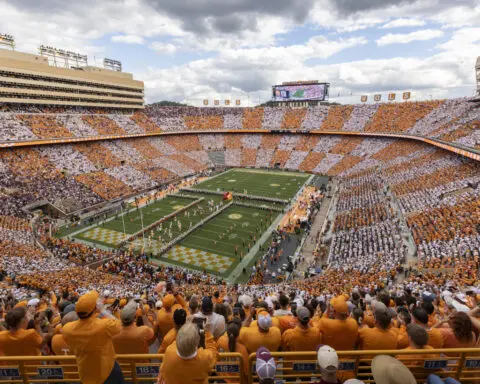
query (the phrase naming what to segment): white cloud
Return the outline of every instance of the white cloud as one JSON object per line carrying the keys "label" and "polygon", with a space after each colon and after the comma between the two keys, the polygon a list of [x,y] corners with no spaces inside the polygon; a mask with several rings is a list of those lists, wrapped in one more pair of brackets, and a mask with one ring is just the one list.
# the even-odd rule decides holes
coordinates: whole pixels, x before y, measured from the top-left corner
{"label": "white cloud", "polygon": [[427,23],[423,20],[416,19],[410,18],[399,18],[391,21],[387,23],[380,27],[380,28],[385,29],[407,27],[423,26]]}
{"label": "white cloud", "polygon": [[153,42],[148,46],[152,49],[161,54],[169,55],[173,55],[177,50],[176,46],[170,43],[157,42]]}
{"label": "white cloud", "polygon": [[424,30],[420,30],[405,34],[388,34],[381,37],[380,39],[376,40],[377,46],[383,46],[391,44],[404,44],[409,43],[413,41],[425,41],[444,36],[444,32],[440,30],[426,29]]}
{"label": "white cloud", "polygon": [[145,41],[143,37],[135,35],[116,35],[111,37],[112,42],[118,43],[135,44],[144,44]]}

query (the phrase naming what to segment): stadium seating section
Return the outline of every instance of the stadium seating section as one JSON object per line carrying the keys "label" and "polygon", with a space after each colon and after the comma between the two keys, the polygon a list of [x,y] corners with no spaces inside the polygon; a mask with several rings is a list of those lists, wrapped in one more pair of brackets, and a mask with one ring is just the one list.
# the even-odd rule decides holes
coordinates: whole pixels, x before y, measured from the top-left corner
{"label": "stadium seating section", "polygon": [[[96,289],[117,298],[132,296],[147,287],[152,290],[160,280],[174,278],[181,286],[184,296],[212,294],[219,289],[226,298],[234,293],[225,286],[218,286],[215,277],[178,268],[155,265],[128,252],[111,252],[48,236],[48,225],[43,228],[39,246],[30,225],[33,216],[24,209],[27,205],[47,201],[67,214],[115,199],[133,196],[153,187],[208,170],[216,166],[268,168],[316,173],[335,177],[332,231],[327,258],[331,267],[320,275],[290,282],[288,286],[280,285],[279,290],[302,292],[302,300],[357,291],[359,287],[368,292],[387,285],[406,260],[402,239],[410,236],[418,254],[417,268],[425,271],[420,279],[404,277],[409,289],[425,290],[432,284],[445,285],[447,281],[457,280],[468,286],[476,283],[480,242],[480,163],[419,141],[388,137],[307,134],[312,131],[327,132],[409,133],[480,149],[480,107],[465,99],[369,105],[336,105],[294,109],[269,107],[239,108],[149,107],[133,114],[108,111],[34,108],[0,108],[0,144],[42,139],[166,133],[161,135],[108,139],[86,142],[6,148],[0,148],[0,271],[3,277],[0,287],[25,294],[34,290],[78,293],[79,289]],[[260,297],[272,296],[269,287],[241,286],[239,292]],[[258,129],[280,130],[274,133],[245,132]],[[96,262],[96,269],[88,269],[83,266]]]}

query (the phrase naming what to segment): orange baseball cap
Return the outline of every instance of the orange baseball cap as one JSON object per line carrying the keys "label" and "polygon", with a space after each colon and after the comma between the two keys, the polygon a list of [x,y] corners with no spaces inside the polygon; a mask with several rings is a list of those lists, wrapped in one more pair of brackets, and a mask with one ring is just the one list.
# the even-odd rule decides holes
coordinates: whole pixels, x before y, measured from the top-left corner
{"label": "orange baseball cap", "polygon": [[75,309],[77,313],[83,313],[87,314],[92,312],[96,307],[96,303],[99,296],[98,292],[95,291],[91,291],[81,296],[76,304]]}
{"label": "orange baseball cap", "polygon": [[167,309],[170,309],[173,305],[175,301],[175,297],[171,294],[169,294],[165,296],[162,301],[163,303],[163,307]]}
{"label": "orange baseball cap", "polygon": [[346,301],[344,296],[338,296],[340,297],[336,297],[331,300],[330,303],[333,307],[335,311],[335,312],[339,313],[348,314],[348,305]]}

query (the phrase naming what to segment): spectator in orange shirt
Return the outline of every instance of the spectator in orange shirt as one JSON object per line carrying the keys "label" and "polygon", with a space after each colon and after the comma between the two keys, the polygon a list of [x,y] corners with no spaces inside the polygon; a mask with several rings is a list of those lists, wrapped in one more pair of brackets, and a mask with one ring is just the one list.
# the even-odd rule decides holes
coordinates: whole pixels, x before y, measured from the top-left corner
{"label": "spectator in orange shirt", "polygon": [[244,370],[242,383],[247,378],[248,374],[248,353],[246,347],[237,340],[239,336],[241,327],[241,323],[240,319],[234,319],[227,324],[227,330],[225,334],[221,336],[217,342],[217,347],[220,352],[229,352],[233,353],[236,352],[242,355],[243,366]]}
{"label": "spectator in orange shirt", "polygon": [[41,355],[40,347],[42,346],[44,340],[41,325],[44,319],[44,314],[43,312],[36,314],[34,319],[35,329],[27,329],[28,321],[26,317],[26,311],[25,307],[16,307],[7,312],[5,319],[6,324],[9,330],[0,332],[0,354],[7,356],[36,356]]}
{"label": "spectator in orange shirt", "polygon": [[352,318],[348,317],[348,305],[343,295],[332,299],[330,303],[329,313],[333,310],[333,320],[325,316],[321,319],[318,325],[322,334],[323,343],[329,345],[336,350],[353,350],[354,348],[358,333],[358,323]]}
{"label": "spectator in orange shirt", "polygon": [[440,327],[448,323],[448,327],[444,328],[439,328],[442,333],[444,341],[444,348],[469,348],[475,346],[475,335],[473,331],[473,326],[472,321],[466,313],[462,312],[456,312],[451,315],[449,319],[439,323],[434,327]]}
{"label": "spectator in orange shirt", "polygon": [[267,348],[271,351],[277,351],[281,345],[281,333],[279,328],[272,326],[272,320],[269,314],[262,312],[257,319],[257,327],[242,327],[239,338],[241,343],[247,348],[249,354],[258,350],[259,347],[263,346]]}
{"label": "spectator in orange shirt", "polygon": [[366,350],[388,350],[397,348],[398,331],[395,331],[391,326],[391,317],[384,303],[376,302],[374,315],[375,321],[375,328],[364,328],[359,331],[358,336],[358,343],[359,349]]}
{"label": "spectator in orange shirt", "polygon": [[429,321],[429,317],[426,311],[423,307],[415,307],[412,311],[412,317],[413,323],[417,324],[423,327],[427,331],[428,335],[428,345],[436,349],[439,349],[443,347],[444,343],[442,332],[437,328],[433,328],[429,329],[428,326]]}
{"label": "spectator in orange shirt", "polygon": [[[409,340],[409,346],[404,350],[429,350],[433,349],[431,346],[427,345],[428,341],[428,334],[425,328],[417,324],[411,324],[407,327],[407,331]],[[430,358],[434,358],[436,355],[428,354],[424,354],[420,353],[413,355],[400,355],[396,358],[402,361],[402,359],[405,364],[409,364],[420,367],[423,366],[424,360]],[[420,359],[418,360],[412,360],[412,358]]]}
{"label": "spectator in orange shirt", "polygon": [[113,337],[113,341],[116,354],[149,354],[149,344],[154,341],[154,332],[151,324],[145,312],[145,308],[143,304],[140,304],[139,311],[141,312],[141,316],[144,325],[138,327],[136,323],[137,317],[137,303],[132,300],[122,309],[120,316],[122,324],[122,328],[121,332]]}
{"label": "spectator in orange shirt", "polygon": [[174,327],[173,318],[173,314],[176,309],[184,308],[184,303],[183,299],[180,294],[177,293],[176,295],[171,294],[167,294],[162,300],[163,306],[158,312],[157,319],[158,328],[159,332],[159,338],[162,339],[168,332],[168,331]]}
{"label": "spectator in orange shirt", "polygon": [[[51,342],[52,350],[55,355],[74,355],[73,351],[70,347],[66,342],[64,336],[61,332],[54,335]],[[63,318],[61,323],[62,327],[71,322],[76,321],[79,319],[75,311],[67,313]]]}
{"label": "spectator in orange shirt", "polygon": [[316,350],[319,345],[321,344],[322,338],[320,330],[316,327],[310,326],[310,311],[304,307],[299,307],[296,312],[298,324],[294,329],[289,329],[284,332],[282,336],[282,348],[286,351],[309,351]]}
{"label": "spectator in orange shirt", "polygon": [[217,361],[217,348],[212,336],[209,332],[205,332],[205,346],[198,347],[201,339],[200,334],[201,330],[194,323],[186,323],[179,331],[175,342],[167,348],[163,362],[161,366],[159,377],[157,383],[162,384],[208,384],[208,376]]}
{"label": "spectator in orange shirt", "polygon": [[[123,373],[115,359],[115,351],[113,343],[113,336],[121,332],[121,323],[112,315],[103,308],[98,293],[93,290],[81,296],[76,305],[76,310],[79,320],[67,324],[63,327],[62,332],[67,343],[74,350],[78,366],[80,379],[83,384],[124,383]],[[102,318],[98,317],[99,314]]]}
{"label": "spectator in orange shirt", "polygon": [[170,330],[168,332],[163,339],[158,351],[159,354],[164,354],[168,346],[175,342],[179,329],[186,323],[187,315],[186,311],[182,308],[180,309],[176,309],[174,313],[173,318],[175,326]]}

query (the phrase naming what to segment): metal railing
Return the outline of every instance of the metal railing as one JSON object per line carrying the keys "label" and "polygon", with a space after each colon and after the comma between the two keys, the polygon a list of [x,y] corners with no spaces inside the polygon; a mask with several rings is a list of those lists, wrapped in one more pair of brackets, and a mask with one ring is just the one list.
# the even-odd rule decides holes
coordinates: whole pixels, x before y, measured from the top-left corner
{"label": "metal railing", "polygon": [[[367,383],[375,383],[371,371],[372,359],[378,355],[391,355],[402,361],[412,372],[419,383],[423,383],[431,372],[443,378],[452,377],[464,384],[480,382],[480,349],[469,348],[467,349],[451,349],[364,351],[338,351],[340,366],[336,376],[342,380],[355,377]],[[24,384],[33,383],[76,383],[80,382],[75,356],[44,356],[10,357],[0,356],[0,383]],[[321,374],[318,369],[316,352],[271,352],[277,364],[276,382],[284,382],[288,379],[311,381],[320,379]],[[230,383],[241,383],[255,384],[259,381],[255,371],[256,354],[252,353],[248,360],[248,375],[245,375],[242,357],[239,353],[220,353],[214,369],[209,377],[209,382],[222,381]],[[117,360],[127,382],[137,384],[146,382],[151,383],[156,381],[164,356],[160,354],[145,354],[141,355],[117,355]]]}
{"label": "metal railing", "polygon": [[[42,356],[8,357],[0,356],[0,383],[24,384],[35,383],[80,383],[78,367],[75,356]],[[127,382],[136,384],[145,382],[155,383],[159,374],[159,370],[164,358],[164,354],[142,354],[144,355],[136,354],[132,355],[117,355],[117,360]],[[242,355],[238,353],[220,353],[214,369],[209,377],[209,381],[225,380],[229,383],[243,383],[245,379]]]}
{"label": "metal railing", "polygon": [[[351,378],[357,378],[367,383],[375,383],[371,371],[372,359],[378,355],[391,355],[403,362],[413,373],[418,383],[424,383],[427,376],[432,373],[444,378],[451,377],[463,383],[473,383],[480,382],[480,349],[470,348],[468,349],[444,349],[410,350],[388,350],[382,351],[378,350],[366,351],[337,351],[341,363],[336,375],[342,381]],[[277,364],[276,379],[280,382],[299,379],[309,382],[313,379],[317,382],[321,376],[317,363],[317,352],[272,352],[271,354]],[[249,370],[248,384],[255,384],[259,382],[255,370],[256,355],[252,353],[249,357]]]}

